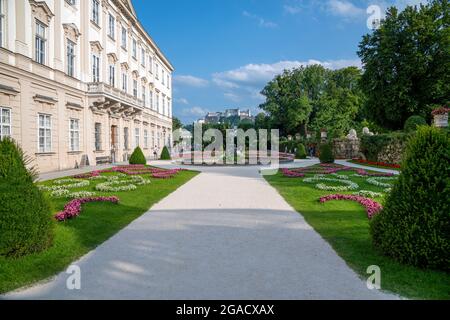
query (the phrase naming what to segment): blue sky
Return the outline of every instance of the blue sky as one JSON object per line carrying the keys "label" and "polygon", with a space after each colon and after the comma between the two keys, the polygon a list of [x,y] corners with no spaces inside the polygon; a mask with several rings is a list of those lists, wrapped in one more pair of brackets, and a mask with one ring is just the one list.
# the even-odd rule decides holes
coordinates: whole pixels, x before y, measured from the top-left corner
{"label": "blue sky", "polygon": [[367,26],[368,13],[367,8],[371,5],[378,5],[383,12],[388,5],[395,5],[403,9],[407,4],[418,4],[421,0],[239,0],[166,0],[162,1],[144,0],[132,0],[139,18],[146,29],[175,67],[173,82],[173,114],[187,124],[204,116],[207,111],[219,111],[229,108],[249,108],[256,114],[263,98],[259,93],[266,83],[284,69],[312,63],[320,63],[331,68],[337,68],[353,65],[361,66],[356,53],[358,44],[362,36],[370,31]]}

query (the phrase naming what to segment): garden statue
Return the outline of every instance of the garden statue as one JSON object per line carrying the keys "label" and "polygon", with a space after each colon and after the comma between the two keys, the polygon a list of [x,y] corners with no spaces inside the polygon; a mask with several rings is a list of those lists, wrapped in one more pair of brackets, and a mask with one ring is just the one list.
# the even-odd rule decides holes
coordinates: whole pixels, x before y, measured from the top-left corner
{"label": "garden statue", "polygon": [[363,135],[367,135],[372,136],[375,134],[369,131],[371,130],[367,127],[364,127],[362,131],[363,133]]}
{"label": "garden statue", "polygon": [[357,140],[358,138],[357,133],[355,129],[351,129],[349,132],[348,136],[347,134],[347,139],[352,140]]}

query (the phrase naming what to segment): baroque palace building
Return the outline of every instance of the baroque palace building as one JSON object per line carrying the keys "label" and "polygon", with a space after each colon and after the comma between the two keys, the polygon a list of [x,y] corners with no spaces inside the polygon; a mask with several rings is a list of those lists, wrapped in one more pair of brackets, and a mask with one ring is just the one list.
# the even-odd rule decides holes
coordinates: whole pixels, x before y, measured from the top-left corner
{"label": "baroque palace building", "polygon": [[35,158],[37,166],[41,172],[67,169],[85,165],[126,161],[136,146],[140,146],[147,157],[152,157],[155,150],[160,152],[164,145],[170,146],[172,139],[172,66],[138,20],[131,0],[0,0],[0,137],[10,136],[18,142],[27,154]]}

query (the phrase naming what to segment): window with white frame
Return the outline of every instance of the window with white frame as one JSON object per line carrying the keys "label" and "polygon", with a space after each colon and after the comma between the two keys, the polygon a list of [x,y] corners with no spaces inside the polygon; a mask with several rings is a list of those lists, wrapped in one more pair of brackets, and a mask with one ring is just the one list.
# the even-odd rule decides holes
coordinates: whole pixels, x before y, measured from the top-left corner
{"label": "window with white frame", "polygon": [[155,131],[152,131],[152,147],[155,147],[156,146],[155,141]]}
{"label": "window with white frame", "polygon": [[132,57],[135,59],[137,59],[137,42],[134,38],[132,41]]}
{"label": "window with white frame", "polygon": [[146,91],[145,86],[142,86],[141,88],[142,96],[143,106],[146,107]]}
{"label": "window with white frame", "polygon": [[139,147],[140,145],[140,130],[139,128],[135,128],[135,147]]}
{"label": "window with white frame", "polygon": [[144,148],[148,148],[148,130],[146,129],[144,129]]}
{"label": "window with white frame", "polygon": [[165,71],[166,70],[162,69],[162,85],[165,85]]}
{"label": "window with white frame", "polygon": [[156,62],[155,67],[155,74],[156,72],[155,77],[157,79],[159,79],[159,66]]}
{"label": "window with white frame", "polygon": [[70,125],[69,132],[70,142],[69,146],[71,152],[75,152],[80,150],[80,135],[79,120],[77,119],[70,119]]}
{"label": "window with white frame", "polygon": [[99,25],[99,7],[100,5],[99,0],[92,0],[92,15],[91,19],[95,24]]}
{"label": "window with white frame", "polygon": [[36,20],[35,31],[36,32],[35,37],[35,61],[41,64],[45,64],[46,60],[46,26],[40,22],[41,21]]}
{"label": "window with white frame", "polygon": [[134,79],[133,82],[133,95],[136,99],[138,96],[138,83],[137,79]]}
{"label": "window with white frame", "polygon": [[156,93],[156,110],[159,114],[160,110],[160,97],[159,93]]}
{"label": "window with white frame", "polygon": [[122,41],[121,45],[125,50],[127,47],[127,30],[123,25],[122,28]]}
{"label": "window with white frame", "polygon": [[6,15],[5,0],[0,0],[0,47],[4,47],[5,45],[6,39],[6,24],[5,19],[6,21]]}
{"label": "window with white frame", "polygon": [[110,64],[109,67],[109,85],[113,87],[115,86],[115,66],[114,64]]}
{"label": "window with white frame", "polygon": [[67,75],[73,77],[75,73],[75,43],[69,40],[67,40]]}
{"label": "window with white frame", "polygon": [[109,20],[108,27],[108,36],[112,38],[113,39],[115,39],[115,20],[114,16],[110,13],[109,12],[109,17],[108,22]]}
{"label": "window with white frame", "polygon": [[149,57],[149,72],[152,73],[153,73],[153,59],[151,55]]}
{"label": "window with white frame", "polygon": [[129,150],[129,129],[128,127],[124,127],[124,150]]}
{"label": "window with white frame", "polygon": [[143,48],[141,48],[141,62],[142,66],[146,67],[145,66],[146,62],[146,56],[145,49]]}
{"label": "window with white frame", "polygon": [[127,74],[124,70],[124,72],[122,72],[122,89],[124,92],[128,92],[128,86],[127,81],[128,79]]}
{"label": "window with white frame", "polygon": [[102,143],[101,139],[102,127],[101,123],[95,123],[95,150],[97,151],[101,151],[102,149]]}
{"label": "window with white frame", "polygon": [[52,135],[51,120],[51,116],[49,115],[43,114],[39,114],[38,121],[38,133],[39,153],[44,153],[51,152],[52,144],[52,140],[51,133]]}
{"label": "window with white frame", "polygon": [[166,99],[164,95],[162,98],[162,114],[165,115],[166,111]]}
{"label": "window with white frame", "polygon": [[11,117],[11,109],[7,108],[1,108],[0,106],[0,140],[6,137],[10,137],[11,135],[11,122],[12,124]]}
{"label": "window with white frame", "polygon": [[98,55],[94,54],[92,54],[92,82],[97,83],[95,82],[100,82],[100,59]]}
{"label": "window with white frame", "polygon": [[149,107],[150,109],[154,109],[153,98],[153,92],[150,88],[149,95]]}
{"label": "window with white frame", "polygon": [[69,5],[74,6],[76,5],[76,0],[66,0],[66,1]]}
{"label": "window with white frame", "polygon": [[161,134],[158,130],[157,135],[157,147],[160,148],[161,146],[161,140],[160,142],[161,138]]}
{"label": "window with white frame", "polygon": [[168,73],[167,78],[167,88],[170,89],[170,77]]}

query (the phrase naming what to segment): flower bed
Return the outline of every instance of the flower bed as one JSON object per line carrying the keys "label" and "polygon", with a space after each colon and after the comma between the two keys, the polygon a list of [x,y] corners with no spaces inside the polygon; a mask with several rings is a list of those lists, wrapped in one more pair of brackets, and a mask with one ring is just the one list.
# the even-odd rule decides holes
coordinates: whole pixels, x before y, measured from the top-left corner
{"label": "flower bed", "polygon": [[355,201],[359,203],[365,207],[369,220],[383,209],[382,205],[375,201],[371,199],[356,195],[334,194],[331,195],[328,195],[320,198],[319,201],[322,203],[335,200],[344,200]]}
{"label": "flower bed", "polygon": [[168,170],[157,172],[152,173],[152,177],[158,179],[168,179],[173,178],[177,173],[178,175],[179,170],[177,169],[173,169],[175,170]]}
{"label": "flower bed", "polygon": [[304,179],[303,182],[310,183],[321,181],[333,182],[345,184],[347,186],[330,186],[323,183],[319,183],[315,185],[316,188],[320,190],[335,191],[343,192],[344,191],[354,190],[358,190],[359,186],[358,184],[354,182],[349,180],[339,179],[327,178],[323,176],[319,175],[316,175],[316,176]]}
{"label": "flower bed", "polygon": [[383,181],[391,181],[396,179],[396,177],[374,177],[366,179],[366,182],[372,185],[373,185],[384,188],[391,188],[391,185],[392,184],[380,182]]}
{"label": "flower bed", "polygon": [[75,179],[64,179],[60,180],[57,180],[53,183],[57,185],[55,186],[45,186],[39,185],[38,188],[43,191],[50,191],[63,190],[86,187],[90,185],[90,182],[86,180],[82,181]]}
{"label": "flower bed", "polygon": [[280,170],[282,171],[281,172],[285,177],[296,178],[301,178],[305,177],[305,174],[303,173],[288,169],[284,168]]}
{"label": "flower bed", "polygon": [[114,196],[112,197],[92,197],[76,199],[71,201],[65,205],[64,210],[60,212],[55,215],[55,219],[59,221],[63,221],[77,217],[81,213],[82,205],[83,204],[91,202],[110,202],[115,204],[119,204],[119,198]]}
{"label": "flower bed", "polygon": [[392,173],[383,173],[379,172],[375,173],[370,173],[363,169],[355,169],[356,173],[355,176],[364,177],[391,177],[395,175]]}
{"label": "flower bed", "polygon": [[361,190],[354,193],[352,194],[364,197],[373,198],[375,198],[383,196],[383,194],[379,192],[376,192],[368,190]]}
{"label": "flower bed", "polygon": [[433,117],[434,116],[439,115],[444,115],[450,113],[450,108],[445,107],[441,107],[436,109],[435,108],[432,112]]}
{"label": "flower bed", "polygon": [[371,161],[360,159],[353,159],[353,162],[357,162],[356,163],[376,166],[390,168],[399,169],[402,167],[398,164],[393,164],[382,162]]}
{"label": "flower bed", "polygon": [[50,196],[54,198],[69,198],[73,199],[80,198],[94,197],[96,194],[93,192],[85,191],[75,192],[71,193],[68,189],[59,189],[61,190],[56,190],[51,192]]}

